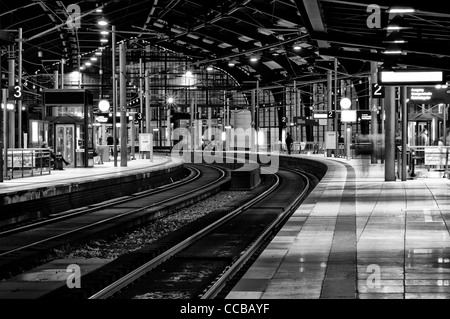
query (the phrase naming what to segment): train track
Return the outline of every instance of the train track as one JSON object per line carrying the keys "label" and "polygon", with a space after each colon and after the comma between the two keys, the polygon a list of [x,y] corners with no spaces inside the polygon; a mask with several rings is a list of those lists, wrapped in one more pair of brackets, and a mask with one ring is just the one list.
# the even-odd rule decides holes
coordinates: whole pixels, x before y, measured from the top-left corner
{"label": "train track", "polygon": [[[217,296],[231,278],[238,272],[265,241],[278,230],[310,190],[309,179],[301,172],[282,169],[276,175],[276,182],[265,191],[241,207],[236,209],[208,225],[171,248],[166,250],[89,297],[89,299],[104,299],[108,298],[127,299],[140,298],[144,299],[179,298],[187,299],[204,298],[213,298]],[[298,184],[298,188],[292,186]]]}
{"label": "train track", "polygon": [[68,243],[80,242],[104,236],[133,227],[164,215],[172,211],[174,207],[181,208],[195,201],[220,191],[221,186],[229,179],[225,170],[218,167],[190,164],[185,166],[189,168],[191,172],[188,178],[169,185],[119,198],[114,200],[91,205],[83,209],[72,211],[65,214],[61,214],[50,219],[0,233],[0,274],[4,274],[31,264],[37,259],[43,257],[48,251]]}
{"label": "train track", "polygon": [[189,174],[183,179],[170,184],[161,186],[145,191],[124,196],[90,205],[86,207],[82,207],[65,211],[58,213],[52,214],[43,220],[31,221],[23,225],[14,226],[4,230],[0,230],[0,237],[2,237],[50,224],[66,219],[71,218],[92,212],[93,212],[119,204],[125,203],[131,200],[137,199],[167,191],[176,187],[187,184],[199,178],[200,178],[200,172],[196,167],[191,167],[184,165],[189,170]]}

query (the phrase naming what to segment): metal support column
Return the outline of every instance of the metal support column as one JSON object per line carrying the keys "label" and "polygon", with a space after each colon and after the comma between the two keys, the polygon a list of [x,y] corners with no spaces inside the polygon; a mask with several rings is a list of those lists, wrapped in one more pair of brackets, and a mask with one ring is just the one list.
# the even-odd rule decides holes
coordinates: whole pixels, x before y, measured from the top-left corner
{"label": "metal support column", "polygon": [[255,125],[255,113],[256,93],[256,89],[252,89],[251,92],[251,128],[250,147],[250,151],[253,152],[255,151],[254,145],[255,143],[254,139]]}
{"label": "metal support column", "polygon": [[386,86],[385,105],[386,116],[385,135],[385,181],[396,181],[395,172],[395,86]]}
{"label": "metal support column", "polygon": [[338,93],[337,95],[338,87],[338,77],[337,68],[338,70],[337,63],[337,58],[334,58],[334,76],[335,74],[334,83],[334,108],[335,112],[334,125],[334,129],[336,133],[335,136],[336,149],[335,150],[335,157],[337,157],[339,153],[339,141],[338,122],[338,116],[337,112],[338,102],[337,103],[338,97]]}
{"label": "metal support column", "polygon": [[255,139],[253,147],[255,148],[256,147],[255,151],[258,152],[259,150],[258,141],[259,137],[258,135],[259,129],[258,124],[259,126],[259,102],[260,98],[259,97],[260,95],[259,80],[257,80],[256,89],[255,103],[254,116],[254,133]]}
{"label": "metal support column", "polygon": [[377,133],[377,120],[378,102],[378,98],[373,98],[372,85],[373,84],[377,83],[377,62],[371,62],[371,74],[369,80],[369,90],[370,94],[369,97],[371,113],[371,133],[372,137],[371,140],[372,146],[371,159],[371,163],[374,164],[378,162],[377,155],[375,151],[378,147],[376,145],[377,141],[375,137]]}
{"label": "metal support column", "polygon": [[447,118],[448,114],[447,111],[448,104],[445,104],[443,107],[443,142],[444,146],[447,145]]}
{"label": "metal support column", "polygon": [[8,90],[6,89],[2,89],[1,92],[1,102],[2,102],[4,106],[3,110],[0,110],[1,115],[0,116],[1,131],[0,132],[0,170],[1,168],[0,175],[0,182],[3,182],[3,177],[6,173],[6,166],[7,160],[6,156],[7,142],[7,124],[6,119],[7,111],[6,107]]}
{"label": "metal support column", "polygon": [[171,112],[171,107],[170,105],[166,103],[166,134],[167,146],[171,147],[172,146],[171,139],[171,124],[170,120]]}
{"label": "metal support column", "polygon": [[125,47],[124,43],[119,43],[119,67],[120,73],[119,77],[120,95],[120,145],[121,163],[121,167],[127,167],[127,132],[126,109],[126,75],[125,77],[126,69],[126,64]]}
{"label": "metal support column", "polygon": [[[385,118],[387,118],[387,116],[385,110],[385,99],[381,99],[380,104],[381,108],[380,113],[380,120],[381,132],[379,133],[383,134],[385,131]],[[380,163],[382,164],[385,163],[385,154],[383,153],[381,153]],[[395,100],[395,87],[394,89],[394,102]],[[395,129],[394,127],[394,131],[395,133]],[[381,149],[383,150],[382,146]],[[395,113],[395,110],[394,111]]]}
{"label": "metal support column", "polygon": [[197,97],[197,92],[196,90],[192,93],[194,94],[193,103],[193,112],[192,116],[193,120],[193,131],[192,135],[193,141],[192,147],[195,152],[197,145],[197,139],[200,139],[201,133],[201,129],[200,121],[197,121],[197,113],[198,107],[197,102],[198,104]]}
{"label": "metal support column", "polygon": [[112,54],[112,70],[113,92],[113,129],[112,127],[113,135],[112,133],[113,139],[113,150],[114,166],[117,167],[117,123],[116,119],[117,113],[117,92],[116,69],[116,63],[115,65],[116,55],[115,51],[116,45],[116,35],[115,30],[116,32],[115,26],[112,26],[112,44],[111,48]]}
{"label": "metal support column", "polygon": [[151,126],[151,117],[152,117],[150,105],[150,81],[149,77],[148,70],[145,70],[145,111],[146,129],[146,133],[151,133],[153,134]]}
{"label": "metal support column", "polygon": [[64,69],[65,59],[61,59],[61,89],[64,89]]}
{"label": "metal support column", "polygon": [[59,87],[59,74],[58,70],[55,70],[54,73],[54,84],[53,88],[56,89],[60,88]]}
{"label": "metal support column", "polygon": [[[9,123],[8,127],[9,131],[9,147],[14,149],[15,145],[15,110],[11,110],[13,111],[7,112],[7,117],[5,117],[5,121]],[[10,54],[8,58],[9,76],[8,81],[9,79],[9,86],[15,86],[15,63],[14,50],[14,46],[9,46]],[[15,100],[10,103],[14,103],[14,108],[15,106]],[[8,108],[6,107],[7,103],[5,103],[5,108]]]}
{"label": "metal support column", "polygon": [[191,97],[190,102],[190,135],[191,139],[190,144],[191,152],[193,152],[195,151],[194,144],[195,146],[195,141],[194,137],[195,133],[194,118],[194,106],[195,100],[194,102],[194,97]]}
{"label": "metal support column", "polygon": [[400,86],[401,94],[402,116],[402,157],[401,162],[402,160],[402,165],[401,170],[402,168],[401,178],[402,182],[407,180],[406,176],[407,172],[407,149],[408,127],[408,119],[407,96],[407,88],[406,86],[402,86],[401,88]]}
{"label": "metal support column", "polygon": [[[327,73],[327,109],[328,113],[332,111],[332,107],[333,103],[332,98],[332,83],[333,75],[331,70],[328,70]],[[327,119],[327,131],[332,131],[332,121],[331,119]],[[327,157],[331,157],[331,153],[332,151],[331,149],[327,149]],[[334,116],[337,116],[336,112]]]}
{"label": "metal support column", "polygon": [[[22,40],[23,42],[22,35],[22,28],[19,28],[18,51],[18,86],[22,86],[22,72],[23,67],[22,62],[22,55],[23,45]],[[23,120],[22,119],[22,102],[21,98],[18,102],[18,107],[17,105],[18,113],[18,141],[17,146],[18,148],[22,148],[23,143],[22,142],[23,137],[22,124]],[[24,145],[25,149],[28,145]],[[22,90],[23,92],[23,87]]]}
{"label": "metal support column", "polygon": [[132,120],[130,122],[130,140],[131,142],[130,159],[135,160],[135,133],[136,127],[134,121],[135,117],[133,112],[132,115],[131,114],[129,115],[132,116]]}
{"label": "metal support column", "polygon": [[[142,58],[140,58],[139,61],[139,93],[140,111],[141,115],[143,115],[143,84],[142,75],[143,77],[142,70]],[[139,123],[139,133],[143,133],[144,132],[143,127],[143,122],[142,119]]]}

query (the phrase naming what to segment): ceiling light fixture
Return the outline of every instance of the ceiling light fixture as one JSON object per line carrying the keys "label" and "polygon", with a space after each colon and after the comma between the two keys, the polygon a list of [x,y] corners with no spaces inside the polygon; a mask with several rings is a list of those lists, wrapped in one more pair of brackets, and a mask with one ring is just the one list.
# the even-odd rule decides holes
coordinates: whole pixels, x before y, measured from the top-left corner
{"label": "ceiling light fixture", "polygon": [[108,41],[108,39],[105,39],[103,38],[99,40],[103,43],[107,43]]}
{"label": "ceiling light fixture", "polygon": [[409,13],[414,13],[415,11],[416,10],[410,7],[392,7],[388,9],[388,13],[402,14]]}
{"label": "ceiling light fixture", "polygon": [[387,43],[393,43],[400,44],[408,42],[401,36],[400,32],[396,31],[394,31],[382,42]]}
{"label": "ceiling light fixture", "polygon": [[100,26],[104,26],[108,25],[108,22],[102,18],[102,19],[98,21],[98,23]]}
{"label": "ceiling light fixture", "polygon": [[389,44],[385,50],[386,51],[383,51],[384,54],[397,55],[403,54],[403,50],[396,44],[394,43],[390,43],[392,44]]}
{"label": "ceiling light fixture", "polygon": [[398,30],[411,29],[411,28],[407,22],[406,22],[402,16],[398,16],[397,14],[388,24],[386,30],[390,30],[393,31]]}

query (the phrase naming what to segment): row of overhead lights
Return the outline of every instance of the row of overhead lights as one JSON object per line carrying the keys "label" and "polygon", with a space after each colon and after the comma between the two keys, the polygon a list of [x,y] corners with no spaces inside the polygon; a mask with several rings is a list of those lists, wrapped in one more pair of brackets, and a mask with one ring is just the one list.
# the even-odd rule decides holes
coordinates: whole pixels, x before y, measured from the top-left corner
{"label": "row of overhead lights", "polygon": [[[90,59],[89,60],[85,62],[83,66],[80,66],[80,71],[84,70],[87,67],[91,67],[92,63],[97,61],[98,57],[102,56],[102,51],[105,47],[101,46],[94,52],[94,56],[90,57]],[[109,42],[108,41],[107,36],[109,35],[109,31],[103,29],[99,32],[102,36],[100,40],[101,44],[104,45]],[[109,24],[108,23],[104,18],[102,18],[98,21],[98,25],[101,27],[105,27]],[[101,13],[102,9],[100,8],[95,10],[97,11],[95,12]]]}
{"label": "row of overhead lights", "polygon": [[387,47],[383,52],[383,54],[390,55],[399,55],[404,54],[403,50],[399,45],[407,43],[407,42],[401,35],[401,30],[411,29],[411,27],[404,21],[403,14],[411,14],[415,12],[415,9],[408,7],[391,7],[387,12],[391,14],[396,14],[389,22],[385,29],[388,33],[388,37],[382,42],[387,43]]}
{"label": "row of overhead lights", "polygon": [[[294,51],[299,51],[303,48],[301,44],[297,43],[292,46],[292,47]],[[256,63],[257,62],[260,60],[260,57],[256,56],[252,56],[249,58],[250,62]],[[233,67],[237,64],[233,61],[229,61],[228,64],[229,67]],[[275,56],[280,54],[276,52],[275,52],[272,54]]]}

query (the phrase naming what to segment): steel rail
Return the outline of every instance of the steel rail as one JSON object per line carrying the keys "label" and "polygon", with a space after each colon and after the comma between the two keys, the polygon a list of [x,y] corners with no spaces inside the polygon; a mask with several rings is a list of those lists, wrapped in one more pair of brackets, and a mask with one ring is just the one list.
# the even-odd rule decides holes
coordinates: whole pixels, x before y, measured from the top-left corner
{"label": "steel rail", "polygon": [[143,207],[131,210],[121,214],[104,219],[94,223],[76,228],[69,231],[40,240],[17,248],[0,253],[0,257],[28,248],[50,241],[59,238],[78,232],[82,230],[88,229],[111,221],[117,219],[133,214],[141,212],[147,209],[156,205],[159,205],[165,202],[171,201],[175,198],[179,198],[198,191],[200,189],[208,187],[212,185],[225,177],[225,171],[222,169],[217,167],[213,167],[222,172],[220,178],[205,185],[200,188],[195,189],[184,193],[178,196],[163,200],[157,203]]}
{"label": "steel rail", "polygon": [[141,266],[118,280],[114,282],[88,298],[89,299],[105,299],[110,297],[135,281],[156,267],[204,236],[208,234],[208,233],[222,225],[267,196],[275,190],[280,185],[280,179],[276,174],[276,182],[269,189],[238,208],[234,210],[210,225],[179,243]]}
{"label": "steel rail", "polygon": [[[114,199],[94,204],[89,205],[86,207],[82,207],[66,211],[71,213],[66,213],[62,212],[53,214],[55,217],[40,221],[34,222],[30,224],[13,228],[11,229],[0,232],[0,237],[11,235],[20,232],[32,229],[49,224],[88,213],[90,213],[109,207],[119,204],[121,204],[147,196],[157,194],[197,180],[200,176],[199,170],[193,167],[189,167],[191,173],[185,178],[167,185],[160,186],[156,188],[129,195],[127,195]],[[145,207],[147,208],[160,203],[158,203]]]}
{"label": "steel rail", "polygon": [[269,237],[273,230],[285,220],[290,214],[292,210],[296,208],[297,204],[301,201],[306,194],[309,189],[310,185],[309,180],[305,175],[297,171],[289,169],[283,169],[286,170],[292,171],[301,176],[306,180],[306,186],[302,192],[302,193],[297,196],[296,200],[289,204],[282,214],[280,214],[276,220],[271,223],[266,229],[241,255],[238,260],[237,260],[230,266],[227,269],[201,297],[201,299],[211,299],[217,296],[220,292],[225,286],[228,280],[230,280],[242,267],[251,257],[257,250],[265,240]]}

